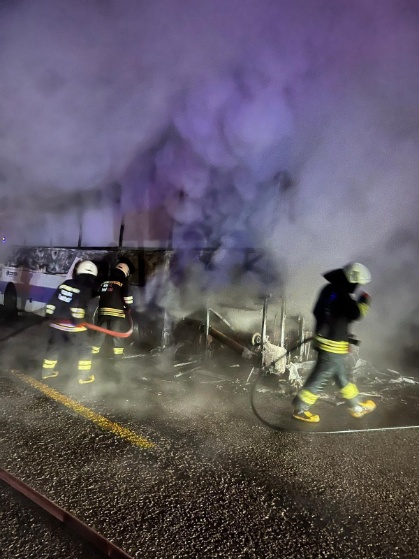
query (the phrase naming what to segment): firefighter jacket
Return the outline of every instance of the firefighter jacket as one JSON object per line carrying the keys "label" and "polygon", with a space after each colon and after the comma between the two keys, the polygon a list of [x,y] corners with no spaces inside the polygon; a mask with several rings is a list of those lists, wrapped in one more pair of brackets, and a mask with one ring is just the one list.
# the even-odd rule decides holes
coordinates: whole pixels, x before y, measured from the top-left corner
{"label": "firefighter jacket", "polygon": [[361,295],[359,299],[355,300],[351,294],[358,285],[349,283],[342,269],[338,269],[327,273],[324,276],[329,282],[322,290],[315,305],[313,312],[316,322],[314,339],[316,348],[328,352],[338,354],[345,354],[349,352],[349,324],[354,321],[358,320],[367,314],[369,308],[367,296]]}
{"label": "firefighter jacket", "polygon": [[86,310],[88,305],[93,296],[92,286],[85,284],[77,279],[68,279],[58,287],[46,307],[46,317],[52,318],[50,326],[63,331],[76,332],[85,331],[86,327],[80,324],[85,320]]}
{"label": "firefighter jacket", "polygon": [[128,280],[120,270],[114,270],[111,274],[110,279],[102,283],[100,289],[100,294],[98,314],[102,316],[108,316],[121,318],[125,318],[125,311],[131,307],[133,303],[133,298]]}

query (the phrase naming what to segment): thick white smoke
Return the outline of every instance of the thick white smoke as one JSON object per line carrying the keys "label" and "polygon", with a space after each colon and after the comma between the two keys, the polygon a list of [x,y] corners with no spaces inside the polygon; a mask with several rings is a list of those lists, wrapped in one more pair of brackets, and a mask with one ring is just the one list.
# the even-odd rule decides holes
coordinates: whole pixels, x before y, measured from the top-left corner
{"label": "thick white smoke", "polygon": [[152,236],[166,239],[174,232],[178,243],[264,247],[286,273],[286,290],[290,306],[309,315],[315,294],[322,284],[321,273],[356,259],[371,267],[373,308],[361,329],[365,350],[375,358],[395,352],[400,344],[400,323],[411,321],[418,278],[417,254],[419,106],[418,98],[419,6],[411,0],[382,0],[379,4],[362,0],[214,0],[210,2],[159,0],[154,2],[77,0],[71,2],[10,0],[0,6],[0,171],[2,226],[11,242],[37,242],[44,244],[75,244],[81,228],[86,244],[107,244],[117,241],[121,216],[127,215],[126,239],[135,245]]}

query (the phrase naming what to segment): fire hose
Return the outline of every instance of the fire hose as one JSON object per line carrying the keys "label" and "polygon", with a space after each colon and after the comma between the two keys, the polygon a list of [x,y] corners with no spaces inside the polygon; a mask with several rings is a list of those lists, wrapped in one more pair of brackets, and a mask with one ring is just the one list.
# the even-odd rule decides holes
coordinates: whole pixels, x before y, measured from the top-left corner
{"label": "fire hose", "polygon": [[[77,325],[88,328],[90,330],[96,331],[104,333],[113,337],[122,338],[127,338],[131,336],[133,332],[133,323],[132,318],[129,312],[126,314],[130,324],[130,328],[125,332],[119,332],[108,329],[89,322],[84,322]],[[39,316],[40,320],[34,324],[27,325],[21,328],[16,330],[0,339],[0,343],[6,341],[11,338],[19,334],[44,322],[51,322],[51,317],[40,317]]]}
{"label": "fire hose", "polygon": [[[310,435],[323,434],[341,434],[356,433],[370,431],[380,431],[408,429],[415,429],[419,428],[419,425],[415,425],[391,427],[383,427],[356,429],[320,431],[308,431],[304,432],[297,428],[287,428],[271,422],[264,418],[257,409],[254,401],[257,388],[260,380],[264,377],[269,375],[273,369],[275,364],[282,359],[284,359],[290,354],[298,349],[303,345],[313,340],[313,336],[303,340],[288,350],[284,355],[261,368],[251,388],[250,399],[252,411],[261,423],[274,430],[282,432],[294,433],[298,432],[304,434]],[[359,345],[359,340],[350,338],[353,345]]]}
{"label": "fire hose", "polygon": [[91,330],[101,332],[109,335],[113,337],[122,338],[126,338],[130,336],[133,332],[133,322],[130,313],[126,313],[130,323],[130,327],[128,331],[124,332],[119,332],[108,329],[88,322],[83,322],[77,326],[83,326]]}
{"label": "fire hose", "polygon": [[[275,364],[284,359],[290,354],[298,349],[303,345],[313,340],[313,336],[306,338],[289,349],[287,351],[284,355],[261,368],[251,388],[250,397],[251,408],[254,414],[263,424],[272,429],[277,431],[291,433],[302,432],[297,428],[287,428],[271,422],[262,416],[256,407],[254,399],[259,382],[262,378],[268,376],[274,368]],[[376,431],[392,429],[391,427],[389,428],[361,429],[359,430],[351,429],[336,431],[308,431],[304,433],[310,435],[321,434],[340,434],[353,433],[363,431]],[[355,345],[359,345],[359,340],[353,339],[351,337],[351,343]],[[412,428],[417,428],[417,426],[413,426]]]}
{"label": "fire hose", "polygon": [[[262,416],[256,407],[255,402],[255,395],[259,383],[261,379],[268,376],[274,368],[275,364],[284,359],[293,352],[300,348],[303,345],[313,340],[312,336],[303,340],[294,346],[287,350],[285,354],[267,365],[263,366],[259,371],[256,378],[253,383],[250,393],[250,401],[252,410],[255,416],[266,426],[274,430],[282,432],[297,432],[298,430],[283,427],[269,421]],[[319,434],[324,433],[323,431],[312,431],[308,434]]]}

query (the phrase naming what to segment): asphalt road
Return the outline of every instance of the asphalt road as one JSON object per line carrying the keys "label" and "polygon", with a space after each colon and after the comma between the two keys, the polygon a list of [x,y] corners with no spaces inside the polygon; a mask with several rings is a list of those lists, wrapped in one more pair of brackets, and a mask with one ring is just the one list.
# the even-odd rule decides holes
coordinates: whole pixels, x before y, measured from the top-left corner
{"label": "asphalt road", "polygon": [[[56,379],[41,383],[39,374],[46,333],[43,326],[30,329],[1,344],[0,458],[3,467],[82,520],[135,558],[348,558],[417,558],[419,549],[418,450],[418,429],[401,429],[324,435],[278,432],[263,425],[251,412],[249,370],[230,357],[223,363],[195,363],[175,368],[171,351],[137,355],[132,347],[124,361],[114,367],[105,357],[95,362],[96,383],[78,386],[71,361],[64,362]],[[375,419],[375,427],[382,425],[412,426],[419,415],[417,388],[392,386],[376,400],[383,420]],[[269,390],[257,393],[258,408],[269,419],[280,423],[289,397]],[[322,403],[329,423],[346,424],[347,411],[341,406]],[[2,327],[1,336],[13,329]]]}
{"label": "asphalt road", "polygon": [[74,532],[56,519],[51,517],[44,511],[5,483],[0,482],[0,522],[1,526],[0,545],[0,558],[5,559],[18,559],[58,557],[76,559],[104,559],[108,556],[97,550],[90,544],[84,541]]}

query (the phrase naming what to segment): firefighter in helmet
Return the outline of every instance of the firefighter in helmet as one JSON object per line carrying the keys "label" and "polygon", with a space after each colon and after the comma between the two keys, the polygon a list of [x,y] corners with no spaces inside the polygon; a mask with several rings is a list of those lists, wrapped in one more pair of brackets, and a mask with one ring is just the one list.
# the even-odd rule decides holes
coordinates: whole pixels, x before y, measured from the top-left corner
{"label": "firefighter in helmet", "polygon": [[[99,293],[98,320],[98,325],[116,332],[123,332],[126,328],[126,314],[133,305],[133,297],[130,288],[128,278],[135,270],[131,262],[127,259],[120,259],[116,266],[110,272],[109,279],[101,284]],[[113,347],[113,355],[117,358],[123,356],[124,350],[124,343],[122,339],[114,336],[112,337]],[[107,334],[98,332],[95,336],[93,348],[93,354],[99,354],[101,348]]]}
{"label": "firefighter in helmet", "polygon": [[363,291],[356,299],[353,294],[358,286],[370,283],[371,275],[367,267],[360,263],[353,263],[341,268],[327,272],[323,276],[329,283],[321,290],[313,311],[316,322],[315,328],[314,345],[318,353],[316,364],[313,370],[293,401],[294,412],[292,417],[307,422],[318,422],[321,417],[308,411],[318,398],[320,393],[327,382],[333,379],[339,388],[341,395],[348,405],[350,414],[355,418],[359,418],[373,411],[377,405],[371,400],[361,401],[357,386],[349,381],[346,361],[350,343],[349,324],[364,317],[369,310],[370,298],[368,294]]}
{"label": "firefighter in helmet", "polygon": [[98,270],[96,265],[87,259],[78,263],[73,271],[73,279],[65,280],[56,290],[46,307],[46,317],[50,318],[50,330],[46,352],[42,367],[42,379],[47,379],[57,377],[59,373],[56,368],[60,353],[64,345],[71,344],[77,352],[78,358],[78,383],[83,384],[94,382],[94,377],[91,373],[92,357],[92,350],[88,335],[87,328],[81,324],[85,321],[86,310],[95,293]]}

